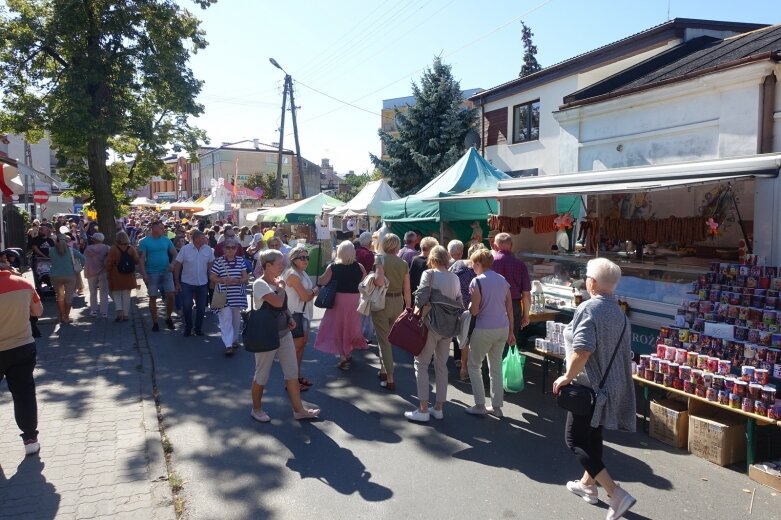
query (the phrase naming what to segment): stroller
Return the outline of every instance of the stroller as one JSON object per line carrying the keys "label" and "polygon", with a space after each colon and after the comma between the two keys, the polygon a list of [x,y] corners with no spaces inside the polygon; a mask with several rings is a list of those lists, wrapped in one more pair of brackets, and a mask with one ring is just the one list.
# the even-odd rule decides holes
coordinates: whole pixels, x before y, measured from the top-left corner
{"label": "stroller", "polygon": [[[36,289],[41,297],[53,295],[54,293],[54,289],[52,284],[50,275],[51,265],[51,261],[41,259],[33,258],[33,273]],[[47,287],[44,289],[44,284]]]}

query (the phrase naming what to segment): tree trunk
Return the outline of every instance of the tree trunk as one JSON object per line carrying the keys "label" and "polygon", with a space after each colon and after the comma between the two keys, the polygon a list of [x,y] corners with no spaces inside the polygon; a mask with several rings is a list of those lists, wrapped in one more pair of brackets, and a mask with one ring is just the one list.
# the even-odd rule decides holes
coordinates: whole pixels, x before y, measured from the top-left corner
{"label": "tree trunk", "polygon": [[105,243],[114,244],[116,231],[115,214],[115,203],[111,187],[111,180],[106,165],[107,152],[108,148],[107,139],[100,137],[94,137],[89,140],[87,156],[90,180],[94,198],[94,206],[97,213],[99,230],[105,235]]}

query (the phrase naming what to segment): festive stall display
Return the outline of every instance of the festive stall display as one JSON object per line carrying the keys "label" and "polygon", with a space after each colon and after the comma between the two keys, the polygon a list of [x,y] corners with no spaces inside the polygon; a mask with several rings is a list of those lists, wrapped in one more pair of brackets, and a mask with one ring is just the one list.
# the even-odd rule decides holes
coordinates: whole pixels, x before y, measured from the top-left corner
{"label": "festive stall display", "polygon": [[675,325],[660,328],[656,354],[641,355],[636,373],[647,380],[693,394],[719,404],[772,419],[778,419],[781,407],[776,399],[776,386],[770,383],[771,378],[781,378],[781,321],[781,281],[778,268],[724,263],[712,263],[709,273],[701,275],[692,286],[694,298],[683,303],[679,309]]}

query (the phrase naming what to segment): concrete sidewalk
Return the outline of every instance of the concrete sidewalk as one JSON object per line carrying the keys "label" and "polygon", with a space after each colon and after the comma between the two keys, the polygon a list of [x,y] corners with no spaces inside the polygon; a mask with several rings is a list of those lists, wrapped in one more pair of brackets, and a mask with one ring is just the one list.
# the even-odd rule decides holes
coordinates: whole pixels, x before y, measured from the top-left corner
{"label": "concrete sidewalk", "polygon": [[41,450],[39,456],[25,457],[6,382],[0,385],[0,519],[84,519],[88,518],[135,519],[174,519],[175,515],[152,392],[152,362],[139,310],[134,310],[130,321],[121,323],[108,319],[90,317],[83,298],[76,297],[71,315],[73,322],[68,325],[58,325],[56,307],[52,297],[44,300],[44,315],[38,323],[43,336],[37,339],[38,363],[35,373],[37,392]]}

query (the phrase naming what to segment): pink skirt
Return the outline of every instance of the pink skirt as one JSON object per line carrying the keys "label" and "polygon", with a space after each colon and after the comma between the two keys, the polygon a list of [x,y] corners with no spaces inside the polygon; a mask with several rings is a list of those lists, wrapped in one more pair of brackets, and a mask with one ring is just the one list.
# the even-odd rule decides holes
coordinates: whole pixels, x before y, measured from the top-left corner
{"label": "pink skirt", "polygon": [[366,349],[368,346],[361,329],[362,317],[357,310],[359,299],[359,293],[336,293],[334,305],[331,309],[326,310],[317,333],[314,345],[314,349],[327,353],[348,357],[353,349]]}

